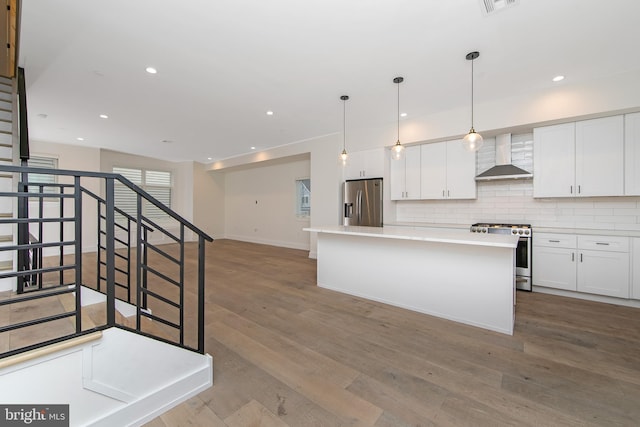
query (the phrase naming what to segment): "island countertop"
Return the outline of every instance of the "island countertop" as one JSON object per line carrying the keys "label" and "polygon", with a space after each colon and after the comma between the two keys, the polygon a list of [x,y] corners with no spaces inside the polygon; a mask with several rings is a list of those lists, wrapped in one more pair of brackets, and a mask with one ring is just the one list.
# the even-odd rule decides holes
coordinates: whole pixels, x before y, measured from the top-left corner
{"label": "island countertop", "polygon": [[404,227],[387,226],[383,227],[343,226],[304,227],[304,231],[333,234],[363,236],[377,238],[412,240],[468,245],[497,247],[516,248],[518,243],[518,235],[493,234],[485,234],[471,233],[467,229],[453,230],[415,229]]}

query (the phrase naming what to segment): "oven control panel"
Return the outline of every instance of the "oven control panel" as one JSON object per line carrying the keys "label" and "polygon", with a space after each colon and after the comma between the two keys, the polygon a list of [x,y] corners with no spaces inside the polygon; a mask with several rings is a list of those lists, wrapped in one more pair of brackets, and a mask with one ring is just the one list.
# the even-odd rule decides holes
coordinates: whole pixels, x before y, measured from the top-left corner
{"label": "oven control panel", "polygon": [[499,224],[477,223],[479,224],[474,224],[470,227],[470,231],[474,233],[497,234],[507,234],[518,235],[524,237],[531,237],[532,233],[530,225],[519,225],[503,224]]}

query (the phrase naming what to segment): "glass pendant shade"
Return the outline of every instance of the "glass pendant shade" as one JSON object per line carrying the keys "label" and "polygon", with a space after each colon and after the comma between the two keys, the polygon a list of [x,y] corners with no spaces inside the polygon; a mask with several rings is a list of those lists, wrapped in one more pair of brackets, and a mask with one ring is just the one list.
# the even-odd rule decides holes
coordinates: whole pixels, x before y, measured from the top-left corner
{"label": "glass pendant shade", "polygon": [[483,137],[472,128],[471,128],[469,133],[464,136],[463,141],[463,146],[466,150],[471,151],[475,151],[479,150],[482,146],[484,141],[483,142]]}
{"label": "glass pendant shade", "polygon": [[346,167],[349,163],[349,157],[347,152],[346,149],[343,149],[343,150],[339,156],[338,158],[338,162],[340,166]]}
{"label": "glass pendant shade", "polygon": [[399,160],[403,159],[404,155],[404,146],[400,143],[399,139],[391,149],[391,159],[394,160]]}

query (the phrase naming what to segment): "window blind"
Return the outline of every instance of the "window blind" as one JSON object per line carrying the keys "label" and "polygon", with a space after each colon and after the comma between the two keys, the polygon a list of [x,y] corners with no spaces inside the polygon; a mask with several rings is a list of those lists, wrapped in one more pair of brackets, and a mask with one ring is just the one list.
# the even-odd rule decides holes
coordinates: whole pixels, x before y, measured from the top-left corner
{"label": "window blind", "polygon": [[[140,187],[167,207],[171,209],[172,181],[171,172],[117,167],[113,167],[113,172],[121,175]],[[124,185],[116,181],[114,188],[115,205],[129,214],[135,217],[137,206],[137,198],[136,193]],[[143,211],[143,215],[151,219],[161,219],[168,217],[162,210],[151,203],[145,201],[142,207]]]}

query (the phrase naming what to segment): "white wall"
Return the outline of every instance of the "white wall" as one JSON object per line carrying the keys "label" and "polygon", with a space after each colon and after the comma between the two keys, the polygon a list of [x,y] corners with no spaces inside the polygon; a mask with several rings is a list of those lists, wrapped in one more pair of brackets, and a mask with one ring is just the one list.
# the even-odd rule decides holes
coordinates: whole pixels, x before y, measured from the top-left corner
{"label": "white wall", "polygon": [[206,165],[195,162],[194,165],[193,183],[194,181],[193,191],[194,195],[193,208],[193,222],[201,229],[215,239],[224,237],[225,231],[225,174],[222,172],[208,172]]}
{"label": "white wall", "polygon": [[[301,155],[310,155],[311,200],[311,211],[310,226],[336,225],[340,223],[340,187],[342,179],[342,170],[339,166],[337,160],[342,147],[342,134],[333,134],[294,144],[284,145],[273,149],[216,162],[208,166],[211,174],[226,173],[236,166],[249,165],[259,165],[266,161]],[[316,233],[311,233],[309,243],[310,257],[315,258],[317,243]],[[225,193],[225,197],[229,198],[229,193]],[[226,221],[230,220],[227,215]]]}
{"label": "white wall", "polygon": [[[309,217],[297,217],[296,212],[296,179],[310,178],[310,156],[305,154],[229,170],[225,175],[225,236],[230,239],[260,243],[292,248],[309,250],[310,236],[302,229],[309,226]],[[312,198],[314,193],[314,180],[311,184]]]}
{"label": "white wall", "polygon": [[[52,157],[58,159],[58,168],[67,170],[100,171],[100,150],[94,148],[50,143],[42,141],[32,140],[30,144],[30,155],[35,156]],[[87,197],[83,197],[82,208],[84,216],[83,222],[82,245],[84,252],[95,251],[97,247],[97,208],[95,202]],[[57,224],[45,224],[44,231],[44,241],[59,241],[59,228]],[[46,199],[44,206],[44,216],[59,216],[59,203],[53,199]],[[82,180],[81,185],[96,194],[101,194],[101,183],[99,179],[87,178]],[[70,222],[64,224],[65,240],[72,240],[75,234],[74,223]],[[70,217],[74,215],[74,208],[72,200],[65,200],[65,216]],[[59,183],[73,183],[73,177],[60,177]],[[53,249],[44,249],[44,255],[50,255],[57,254],[57,248]],[[37,209],[37,203],[30,203],[30,212],[35,213]],[[33,234],[37,236],[37,226],[32,224],[30,228]],[[65,247],[65,253],[73,253],[73,247]]]}

